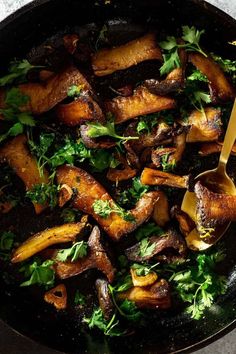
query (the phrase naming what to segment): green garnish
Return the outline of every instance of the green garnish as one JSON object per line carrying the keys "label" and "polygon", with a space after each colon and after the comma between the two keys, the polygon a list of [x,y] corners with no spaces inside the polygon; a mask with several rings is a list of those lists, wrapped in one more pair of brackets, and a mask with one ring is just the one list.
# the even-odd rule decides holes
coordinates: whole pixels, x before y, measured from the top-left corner
{"label": "green garnish", "polygon": [[93,209],[96,214],[104,218],[108,218],[109,217],[111,213],[116,213],[125,220],[130,222],[134,222],[136,220],[135,219],[132,214],[128,211],[125,210],[115,203],[108,200],[96,200],[93,204]]}
{"label": "green garnish", "polygon": [[151,256],[155,248],[155,243],[151,243],[149,239],[147,238],[145,238],[141,240],[139,244],[139,254],[142,258],[143,257]]}
{"label": "green garnish", "polygon": [[15,239],[16,235],[13,232],[9,231],[5,231],[0,234],[0,259],[4,260],[5,261],[10,259],[10,255]]}
{"label": "green garnish", "polygon": [[143,185],[140,180],[139,178],[135,177],[132,181],[132,186],[128,189],[119,193],[118,199],[119,205],[120,203],[123,207],[124,206],[132,204],[133,205],[137,203],[137,202],[145,193],[149,191],[149,186]]}
{"label": "green garnish", "polygon": [[0,86],[5,86],[14,83],[21,83],[26,81],[26,76],[30,70],[38,68],[42,68],[42,66],[36,66],[32,65],[28,62],[29,61],[25,59],[21,61],[16,60],[11,62],[10,63],[9,70],[9,74],[5,75],[4,77],[0,78]]}
{"label": "green garnish", "polygon": [[160,236],[164,234],[164,230],[159,227],[158,225],[153,222],[150,222],[143,225],[138,228],[135,234],[136,239],[139,241],[143,239],[154,235],[156,236]]}
{"label": "green garnish", "polygon": [[99,122],[89,123],[87,124],[88,128],[87,133],[88,136],[92,138],[97,138],[103,136],[109,136],[114,138],[125,142],[129,140],[135,140],[139,139],[139,137],[135,137],[129,136],[130,137],[122,136],[118,135],[115,130],[115,126],[114,122],[110,121],[108,121],[104,124],[98,123]]}
{"label": "green garnish", "polygon": [[34,185],[31,189],[26,192],[26,197],[28,197],[32,202],[37,203],[43,205],[47,205],[47,204],[52,208],[54,208],[57,204],[58,199],[57,198],[60,187],[56,185],[51,183],[47,184],[45,183],[41,183],[43,184],[38,184]]}
{"label": "green garnish", "polygon": [[63,209],[60,215],[60,216],[66,224],[67,223],[71,223],[79,220],[80,217],[81,219],[81,213],[76,209],[67,208]]}
{"label": "green garnish", "polygon": [[70,86],[67,92],[67,96],[69,97],[76,98],[80,96],[82,91],[84,87],[83,85],[74,85]]}
{"label": "green garnish", "polygon": [[98,328],[99,329],[107,336],[120,336],[124,334],[124,333],[119,327],[119,321],[116,316],[116,314],[113,315],[110,321],[105,320],[102,312],[101,308],[95,308],[93,312],[91,316],[92,317],[83,318],[83,322],[87,324],[90,329],[94,328]]}
{"label": "green garnish", "polygon": [[20,284],[21,287],[30,286],[36,284],[40,285],[44,285],[47,288],[51,287],[54,285],[55,277],[55,272],[52,266],[55,262],[52,260],[47,260],[43,262],[38,258],[37,258],[31,264],[27,264],[22,267],[21,266],[20,272],[24,272],[24,276],[28,278],[29,277],[30,277],[28,280]]}
{"label": "green garnish", "polygon": [[74,262],[79,259],[77,258],[82,258],[86,256],[87,254],[87,243],[84,241],[80,241],[73,244],[72,247],[64,249],[58,251],[56,258],[58,261],[65,262],[66,262],[69,258],[71,262]]}
{"label": "green garnish", "polygon": [[86,303],[86,297],[81,293],[77,290],[76,289],[75,298],[74,296],[74,301],[75,305],[85,305]]}
{"label": "green garnish", "polygon": [[176,167],[176,162],[174,158],[171,162],[169,162],[169,158],[170,154],[168,153],[167,153],[161,156],[161,163],[163,170],[163,171],[168,172],[173,171]]}

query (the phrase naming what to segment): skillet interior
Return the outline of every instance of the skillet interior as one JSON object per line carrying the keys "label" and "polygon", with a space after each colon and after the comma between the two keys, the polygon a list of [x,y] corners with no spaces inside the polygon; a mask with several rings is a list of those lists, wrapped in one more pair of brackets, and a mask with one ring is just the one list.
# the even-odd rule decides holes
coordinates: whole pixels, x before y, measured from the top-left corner
{"label": "skillet interior", "polygon": [[[0,26],[0,51],[6,65],[13,56],[23,56],[32,48],[47,38],[60,31],[73,32],[74,27],[96,22],[101,26],[108,20],[113,20],[113,29],[122,38],[122,33],[129,32],[131,36],[139,35],[141,27],[145,32],[152,27],[161,32],[175,33],[177,27],[183,24],[194,25],[199,28],[205,28],[207,33],[207,40],[204,44],[208,49],[216,52],[226,57],[232,57],[236,54],[227,42],[236,38],[236,22],[220,12],[200,1],[180,0],[170,1],[162,0],[111,1],[110,5],[104,5],[104,0],[95,2],[102,5],[95,5],[93,1],[88,0],[81,2],[73,0],[36,1],[33,6],[29,6],[27,11],[14,15]],[[97,334],[80,333],[76,319],[69,319],[62,314],[55,315],[55,311],[45,312],[42,303],[33,302],[29,293],[15,288],[6,289],[5,286],[1,286],[0,291],[1,306],[0,315],[3,320],[22,333],[53,348],[72,353],[95,353],[138,352],[161,353],[181,350],[202,341],[220,331],[233,322],[236,317],[236,266],[234,265],[236,257],[236,247],[234,247],[234,232],[235,226],[232,226],[226,238],[226,246],[228,250],[225,272],[228,273],[229,287],[227,294],[221,298],[200,321],[192,321],[183,315],[167,314],[155,319],[150,319],[150,326],[141,330],[131,337],[110,339],[105,339]],[[86,282],[86,278],[81,280]]]}

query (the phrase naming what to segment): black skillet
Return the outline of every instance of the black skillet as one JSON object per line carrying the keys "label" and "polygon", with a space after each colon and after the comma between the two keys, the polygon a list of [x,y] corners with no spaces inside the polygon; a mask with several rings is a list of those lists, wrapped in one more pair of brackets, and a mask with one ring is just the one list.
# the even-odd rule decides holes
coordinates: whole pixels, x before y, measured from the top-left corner
{"label": "black skillet", "polygon": [[[152,28],[161,33],[166,32],[175,34],[177,29],[183,24],[194,25],[199,29],[206,28],[205,44],[207,49],[218,53],[225,57],[235,58],[236,50],[227,43],[236,39],[236,21],[231,18],[216,8],[202,1],[192,0],[130,0],[120,1],[90,0],[38,0],[21,9],[0,24],[0,42],[1,66],[14,56],[23,57],[32,48],[59,31],[73,32],[74,27],[96,22],[101,26],[108,20],[113,20],[113,29],[124,42],[126,31],[132,37],[138,36],[141,31],[147,31]],[[225,238],[228,253],[224,271],[228,276],[228,292],[207,312],[205,317],[198,321],[193,321],[185,316],[172,313],[164,314],[158,317],[151,317],[147,327],[142,329],[132,336],[113,339],[105,338],[99,333],[81,333],[80,328],[76,320],[53,312],[45,312],[42,305],[30,297],[27,293],[15,288],[8,289],[2,282],[0,289],[0,318],[14,329],[36,341],[50,347],[65,352],[74,353],[162,353],[192,351],[213,341],[232,329],[236,326],[236,251],[234,229],[233,225]],[[47,350],[35,344],[36,353],[43,353]],[[19,352],[27,352],[26,348],[19,348]],[[33,347],[29,340],[29,347]]]}

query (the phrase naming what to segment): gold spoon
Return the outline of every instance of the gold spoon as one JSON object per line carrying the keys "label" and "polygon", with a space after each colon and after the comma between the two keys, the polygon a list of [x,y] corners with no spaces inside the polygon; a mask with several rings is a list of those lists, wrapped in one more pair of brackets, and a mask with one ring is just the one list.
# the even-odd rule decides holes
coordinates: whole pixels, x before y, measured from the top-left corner
{"label": "gold spoon", "polygon": [[[233,145],[236,139],[236,98],[234,104],[223,143],[222,150],[220,155],[218,167],[215,169],[206,171],[198,175],[195,179],[195,182],[199,180],[211,190],[215,192],[223,194],[236,195],[236,188],[233,182],[227,174],[226,169],[226,165],[228,161]],[[190,249],[202,251],[210,247],[218,241],[222,237],[229,227],[230,223],[225,224],[215,228],[213,237],[210,237],[209,243],[205,242],[200,236],[196,228],[186,237],[187,244]],[[181,209],[185,212],[196,222],[197,218],[196,211],[197,200],[196,199],[195,193],[186,191],[182,204]]]}

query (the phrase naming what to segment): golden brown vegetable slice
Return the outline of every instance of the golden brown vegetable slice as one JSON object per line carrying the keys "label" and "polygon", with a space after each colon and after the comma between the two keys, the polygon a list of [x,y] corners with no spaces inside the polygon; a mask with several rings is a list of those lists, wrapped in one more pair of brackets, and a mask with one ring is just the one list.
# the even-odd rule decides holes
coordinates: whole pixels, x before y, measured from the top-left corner
{"label": "golden brown vegetable slice", "polygon": [[108,179],[113,182],[117,182],[127,180],[132,178],[136,176],[137,172],[137,169],[134,169],[130,167],[125,157],[120,154],[117,154],[115,157],[117,160],[121,162],[122,168],[121,170],[118,165],[118,168],[111,168],[110,168],[107,173],[107,179]]}
{"label": "golden brown vegetable slice", "polygon": [[109,101],[105,102],[105,108],[107,112],[110,112],[114,115],[116,124],[121,123],[138,116],[156,112],[163,110],[171,109],[175,107],[176,103],[174,99],[168,97],[155,95],[149,92],[146,87],[139,86],[134,92],[132,96],[127,97],[123,97],[119,96]]}
{"label": "golden brown vegetable slice", "polygon": [[88,240],[89,252],[88,256],[82,258],[75,262],[68,262],[70,261],[63,262],[57,261],[56,258],[57,252],[54,256],[55,260],[54,268],[56,273],[59,278],[64,279],[80,274],[87,270],[96,268],[104,273],[110,283],[114,280],[115,268],[113,267],[109,258],[107,255],[105,250],[101,243],[101,236],[99,228],[95,226],[92,231],[90,236]]}
{"label": "golden brown vegetable slice", "polygon": [[[211,143],[205,143],[201,144],[199,149],[198,153],[203,156],[207,156],[212,154],[215,153],[220,153],[222,149],[223,143],[221,142],[213,142]],[[231,151],[231,155],[236,155],[236,144],[234,144]]]}
{"label": "golden brown vegetable slice", "polygon": [[[90,85],[85,78],[74,66],[71,66],[54,76],[44,83],[28,83],[19,85],[18,87],[21,93],[29,97],[29,101],[26,106],[22,107],[21,111],[29,111],[37,115],[41,114],[48,111],[53,108],[57,104],[67,97],[67,92],[70,86],[75,85],[82,85],[84,90],[91,90]],[[6,92],[2,91],[0,95],[0,108],[5,108],[5,96]]]}
{"label": "golden brown vegetable slice", "polygon": [[92,121],[103,121],[104,117],[101,109],[97,103],[88,95],[82,95],[72,102],[67,104],[61,104],[57,106],[56,112],[58,119],[63,123],[68,126],[74,126],[79,125],[85,122]]}
{"label": "golden brown vegetable slice", "polygon": [[70,223],[44,230],[34,235],[29,238],[14,251],[11,260],[12,263],[22,262],[37,253],[43,250],[52,245],[60,243],[71,242],[75,241],[78,235],[82,232],[86,225],[87,221],[87,217],[85,217],[81,222],[77,223]]}
{"label": "golden brown vegetable slice", "polygon": [[206,187],[202,185],[200,181],[198,181],[195,186],[195,191],[197,198],[197,215],[200,219],[201,225],[205,227],[213,227],[216,225],[221,225],[228,222],[232,221],[236,221],[236,195],[231,195],[215,193],[211,191]]}
{"label": "golden brown vegetable slice", "polygon": [[[27,146],[27,139],[25,135],[19,135],[5,144],[0,150],[0,162],[7,162],[14,171],[18,176],[24,183],[26,187],[26,190],[31,190],[35,185],[44,183],[47,184],[49,180],[48,179],[48,173],[44,168],[43,173],[41,177],[38,167],[36,159],[32,156]],[[41,213],[48,205],[41,205],[33,202],[36,214]]]}
{"label": "golden brown vegetable slice", "polygon": [[48,303],[54,305],[57,310],[62,310],[66,309],[67,305],[67,292],[66,288],[64,284],[60,284],[46,292],[44,296],[44,300]]}
{"label": "golden brown vegetable slice", "polygon": [[111,205],[115,205],[114,201],[101,184],[96,181],[92,176],[85,171],[79,168],[65,165],[58,168],[57,171],[57,179],[59,184],[66,184],[74,190],[76,195],[72,202],[73,207],[93,216],[93,217],[104,230],[113,240],[118,241],[123,236],[133,231],[146,220],[149,218],[152,213],[155,202],[156,202],[157,196],[156,192],[151,192],[147,193],[140,199],[135,208],[130,211],[130,215],[133,217],[134,221],[126,221],[116,212],[112,212],[108,217],[103,217],[95,213],[93,206],[94,202],[99,201],[108,201]]}
{"label": "golden brown vegetable slice", "polygon": [[225,76],[224,72],[216,62],[210,57],[206,57],[199,53],[195,52],[191,52],[189,55],[190,62],[206,76],[209,82],[209,85],[211,97],[211,101],[214,103],[221,101],[233,100],[235,96],[235,90]]}
{"label": "golden brown vegetable slice", "polygon": [[136,305],[140,308],[159,309],[168,309],[171,305],[171,300],[170,289],[168,284],[166,280],[162,279],[161,280],[148,287],[141,287],[135,286],[124,292],[118,294],[118,299],[123,300],[128,299],[126,300],[134,301]]}
{"label": "golden brown vegetable slice", "polygon": [[145,275],[141,275],[141,276],[137,274],[136,270],[133,268],[131,268],[130,271],[132,279],[133,285],[136,286],[142,287],[149,286],[155,283],[158,277],[156,273],[154,272],[149,272],[149,273]]}
{"label": "golden brown vegetable slice", "polygon": [[162,61],[162,56],[161,51],[156,42],[155,34],[150,33],[143,36],[118,47],[116,47],[109,49],[102,49],[93,55],[92,60],[92,65],[95,75],[100,76],[111,74],[116,71],[125,69],[144,61],[156,59],[157,60]]}
{"label": "golden brown vegetable slice", "polygon": [[207,107],[205,110],[205,115],[203,112],[196,110],[192,112],[188,119],[187,123],[183,123],[183,125],[189,125],[189,130],[187,134],[186,141],[188,143],[202,142],[206,142],[218,140],[222,132],[221,110],[217,108]]}
{"label": "golden brown vegetable slice", "polygon": [[187,188],[189,184],[189,176],[180,176],[165,172],[162,171],[149,168],[144,168],[144,169],[141,175],[141,182],[142,184],[151,185],[162,185],[177,188]]}
{"label": "golden brown vegetable slice", "polygon": [[158,226],[163,227],[170,221],[169,209],[169,205],[168,200],[164,192],[162,191],[157,191],[159,197],[154,207],[154,209],[152,217],[155,221]]}
{"label": "golden brown vegetable slice", "polygon": [[177,206],[172,207],[171,212],[171,216],[177,220],[179,224],[179,228],[183,236],[184,234],[185,238],[195,227],[195,225],[194,221],[190,218],[188,214],[181,210],[179,206],[175,205]]}

